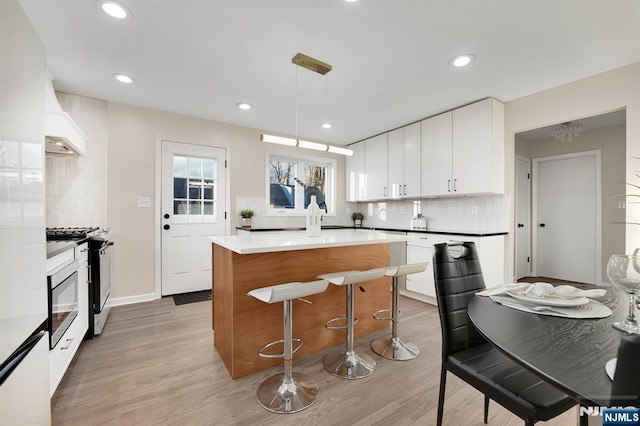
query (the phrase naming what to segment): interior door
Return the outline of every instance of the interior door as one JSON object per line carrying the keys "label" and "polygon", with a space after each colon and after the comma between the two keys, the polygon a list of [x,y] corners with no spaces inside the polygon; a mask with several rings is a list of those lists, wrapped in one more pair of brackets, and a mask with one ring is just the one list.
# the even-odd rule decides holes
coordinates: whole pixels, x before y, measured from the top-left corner
{"label": "interior door", "polygon": [[515,202],[516,206],[515,217],[516,221],[515,226],[515,280],[531,275],[530,265],[531,229],[530,225],[531,221],[530,203],[531,195],[530,181],[531,163],[530,159],[524,157],[516,156],[515,175]]}
{"label": "interior door", "polygon": [[162,180],[161,221],[162,231],[161,246],[162,272],[161,287],[163,296],[174,294],[211,289],[211,241],[208,237],[226,234],[226,149],[217,147],[167,141],[162,141]]}
{"label": "interior door", "polygon": [[598,154],[592,152],[571,155],[548,157],[534,160],[535,208],[536,240],[537,246],[535,263],[537,275],[541,276],[586,283],[597,283],[597,275],[599,271],[598,238],[600,226],[599,199],[599,170],[600,162]]}

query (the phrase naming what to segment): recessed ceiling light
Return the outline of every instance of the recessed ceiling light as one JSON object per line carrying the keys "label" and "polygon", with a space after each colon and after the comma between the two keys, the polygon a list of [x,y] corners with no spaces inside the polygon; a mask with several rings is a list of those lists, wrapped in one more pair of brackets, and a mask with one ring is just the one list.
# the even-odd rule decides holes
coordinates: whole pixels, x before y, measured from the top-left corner
{"label": "recessed ceiling light", "polygon": [[110,16],[117,19],[124,19],[131,16],[131,14],[127,8],[119,3],[112,1],[101,1],[100,6],[103,11]]}
{"label": "recessed ceiling light", "polygon": [[456,67],[463,67],[471,63],[474,58],[474,56],[470,54],[464,54],[455,57],[451,59],[450,64]]}
{"label": "recessed ceiling light", "polygon": [[332,128],[332,124],[327,122],[322,124],[322,128],[327,129],[328,129]]}
{"label": "recessed ceiling light", "polygon": [[248,103],[238,103],[237,106],[240,109],[244,110],[248,110],[252,108],[252,105]]}
{"label": "recessed ceiling light", "polygon": [[129,84],[135,82],[135,79],[130,76],[123,74],[117,73],[113,75],[115,79],[122,83]]}

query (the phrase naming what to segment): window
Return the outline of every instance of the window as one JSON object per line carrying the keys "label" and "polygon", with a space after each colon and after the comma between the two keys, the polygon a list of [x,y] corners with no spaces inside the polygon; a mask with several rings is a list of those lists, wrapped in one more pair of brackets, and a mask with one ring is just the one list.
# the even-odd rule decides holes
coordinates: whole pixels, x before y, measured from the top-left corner
{"label": "window", "polygon": [[174,202],[174,219],[191,222],[209,222],[215,220],[215,204],[217,200],[216,193],[216,159],[181,155],[174,155],[173,162]]}
{"label": "window", "polygon": [[309,205],[312,195],[316,195],[316,200],[323,210],[326,208],[327,213],[334,213],[335,160],[318,158],[291,157],[282,155],[268,154],[267,163],[267,179],[268,185],[267,189],[268,209],[269,214],[306,215],[305,210]]}

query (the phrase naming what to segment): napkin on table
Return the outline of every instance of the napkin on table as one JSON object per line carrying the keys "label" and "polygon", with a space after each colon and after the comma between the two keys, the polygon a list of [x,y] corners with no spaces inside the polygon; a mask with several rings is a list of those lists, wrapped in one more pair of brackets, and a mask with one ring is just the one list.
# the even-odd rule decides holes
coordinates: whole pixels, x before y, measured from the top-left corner
{"label": "napkin on table", "polygon": [[592,289],[584,290],[568,285],[564,285],[554,286],[548,283],[539,282],[535,283],[515,283],[505,284],[487,289],[475,294],[482,296],[490,296],[508,293],[513,293],[522,294],[534,298],[542,298],[549,296],[559,298],[570,299],[580,297],[600,297],[606,294],[606,289]]}

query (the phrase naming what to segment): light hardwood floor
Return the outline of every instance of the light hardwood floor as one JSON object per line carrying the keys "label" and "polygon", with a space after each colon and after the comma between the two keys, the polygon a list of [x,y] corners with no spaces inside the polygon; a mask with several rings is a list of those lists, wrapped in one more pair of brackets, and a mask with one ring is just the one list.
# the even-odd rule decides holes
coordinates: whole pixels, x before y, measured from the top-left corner
{"label": "light hardwood floor", "polygon": [[[54,425],[315,425],[435,425],[439,379],[441,341],[437,308],[402,296],[400,304],[403,312],[400,332],[403,337],[419,345],[421,353],[415,360],[403,362],[390,361],[374,355],[378,366],[377,371],[368,378],[352,381],[336,378],[324,370],[320,359],[332,349],[294,360],[294,370],[312,375],[320,385],[319,398],[313,406],[297,414],[279,415],[265,411],[257,402],[254,391],[265,378],[282,371],[280,366],[235,380],[230,378],[213,346],[211,327],[211,302],[204,302],[175,306],[171,298],[114,308],[102,335],[95,339],[84,342],[52,400],[52,416]],[[449,373],[443,422],[447,425],[482,425],[483,395]],[[521,425],[525,423],[497,404],[491,403],[489,425]],[[549,422],[540,424],[559,426],[576,424],[577,410],[573,409]],[[357,340],[357,348],[371,354],[369,341],[383,332]],[[295,322],[295,302],[293,316]]]}

